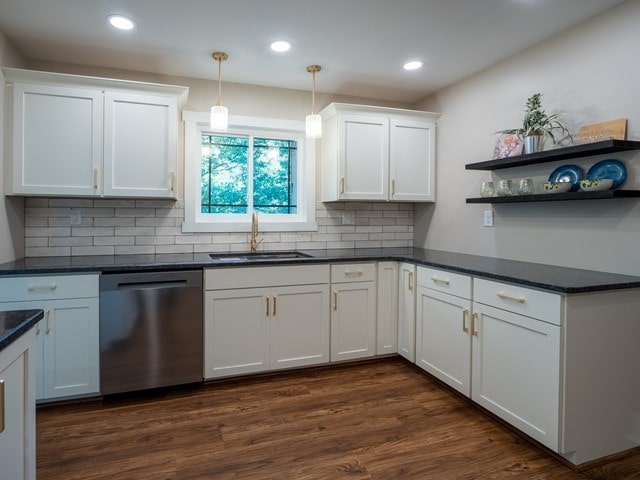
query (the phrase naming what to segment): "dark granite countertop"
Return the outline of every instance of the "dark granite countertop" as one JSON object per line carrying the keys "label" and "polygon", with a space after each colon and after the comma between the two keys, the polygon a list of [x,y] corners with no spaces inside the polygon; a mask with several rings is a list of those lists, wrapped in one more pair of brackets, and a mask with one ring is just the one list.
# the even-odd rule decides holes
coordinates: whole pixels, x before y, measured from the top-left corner
{"label": "dark granite countertop", "polygon": [[0,351],[1,351],[21,336],[40,320],[43,318],[43,310],[19,310],[15,311],[0,311]]}
{"label": "dark granite countertop", "polygon": [[130,272],[198,269],[206,267],[220,267],[258,265],[273,265],[385,260],[400,261],[450,270],[470,275],[568,294],[631,288],[640,288],[640,277],[511,260],[434,250],[414,248],[367,248],[355,249],[302,250],[311,257],[303,258],[251,260],[245,261],[229,260],[213,261],[207,253],[186,254],[130,255],[59,257],[31,257],[0,264],[0,276],[16,275],[94,272]]}

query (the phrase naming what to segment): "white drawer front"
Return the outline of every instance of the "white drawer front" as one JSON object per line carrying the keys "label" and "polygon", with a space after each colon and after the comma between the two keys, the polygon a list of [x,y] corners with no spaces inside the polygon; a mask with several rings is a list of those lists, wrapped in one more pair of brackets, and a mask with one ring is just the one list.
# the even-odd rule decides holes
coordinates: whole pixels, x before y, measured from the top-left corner
{"label": "white drawer front", "polygon": [[337,283],[373,281],[376,279],[376,263],[356,263],[354,264],[335,264],[331,265],[331,283]]}
{"label": "white drawer front", "polygon": [[480,303],[545,321],[557,325],[562,325],[562,295],[535,290],[521,286],[475,278],[474,283],[474,301]]}
{"label": "white drawer front", "polygon": [[329,283],[329,266],[325,264],[316,264],[312,265],[263,266],[249,267],[215,268],[205,269],[205,290],[214,290],[245,288],[316,284]]}
{"label": "white drawer front", "polygon": [[76,298],[99,297],[99,278],[98,274],[86,275],[47,276],[11,277],[0,278],[0,302]]}
{"label": "white drawer front", "polygon": [[417,276],[418,285],[424,287],[450,294],[463,298],[471,299],[471,277],[466,275],[454,273],[446,270],[434,269],[426,267],[418,267]]}

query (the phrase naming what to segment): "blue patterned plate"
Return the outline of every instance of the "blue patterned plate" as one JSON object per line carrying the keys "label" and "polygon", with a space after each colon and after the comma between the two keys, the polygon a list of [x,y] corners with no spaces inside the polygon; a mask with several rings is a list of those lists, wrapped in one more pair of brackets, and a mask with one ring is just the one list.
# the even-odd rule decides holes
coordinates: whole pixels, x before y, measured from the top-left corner
{"label": "blue patterned plate", "polygon": [[626,181],[627,175],[627,170],[625,165],[621,161],[613,159],[608,159],[597,162],[588,170],[586,178],[589,179],[612,179],[613,183],[612,188],[615,189],[622,185]]}
{"label": "blue patterned plate", "polygon": [[557,168],[550,174],[548,178],[549,182],[567,182],[572,184],[571,191],[575,191],[579,189],[580,185],[580,181],[584,178],[584,174],[582,169],[576,165],[564,165]]}

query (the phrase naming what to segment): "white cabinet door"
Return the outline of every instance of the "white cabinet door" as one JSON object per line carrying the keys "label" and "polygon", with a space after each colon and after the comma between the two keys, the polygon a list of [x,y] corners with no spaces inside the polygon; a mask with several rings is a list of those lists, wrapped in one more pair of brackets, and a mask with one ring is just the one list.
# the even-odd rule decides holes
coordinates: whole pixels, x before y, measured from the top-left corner
{"label": "white cabinet door", "polygon": [[472,378],[473,376],[472,399],[479,404],[553,450],[557,451],[559,438],[560,383],[560,326],[555,325],[474,302],[474,316]]}
{"label": "white cabinet door", "polygon": [[397,353],[398,317],[398,262],[379,262],[377,273],[377,287],[378,291],[377,298],[378,302],[377,315],[377,346],[376,353],[379,355]]}
{"label": "white cabinet door", "polygon": [[433,375],[462,393],[469,396],[471,385],[471,338],[469,334],[471,301],[455,296],[419,286],[417,293],[416,358],[416,364]]}
{"label": "white cabinet door", "polygon": [[435,123],[423,122],[392,118],[390,122],[390,200],[428,202],[435,200]]}
{"label": "white cabinet door", "polygon": [[271,368],[276,369],[296,367],[329,362],[329,330],[330,325],[329,304],[329,285],[317,285],[282,287],[273,291],[271,298]]}
{"label": "white cabinet door", "polygon": [[374,356],[376,351],[376,295],[375,282],[353,282],[332,285],[331,338],[331,361],[347,360]]}
{"label": "white cabinet door", "polygon": [[104,196],[134,196],[176,198],[177,146],[177,102],[175,98],[168,97],[107,92],[105,96],[104,175]]}
{"label": "white cabinet door", "polygon": [[389,123],[388,119],[356,115],[345,115],[339,116],[338,127],[338,166],[339,198],[346,200],[350,199],[367,200],[388,200],[389,136],[388,127]]}
{"label": "white cabinet door", "polygon": [[73,88],[25,84],[14,84],[13,89],[13,117],[8,122],[7,143],[11,146],[12,158],[8,160],[8,192],[13,194],[52,195],[94,195],[100,193],[94,179],[102,164],[102,142],[103,112],[102,93],[97,90],[88,90]]}
{"label": "white cabinet door", "polygon": [[270,313],[269,290],[265,288],[253,289],[215,290],[205,291],[205,347],[204,378],[213,378],[264,371],[270,369],[270,332],[269,317]]}
{"label": "white cabinet door", "polygon": [[22,480],[35,480],[35,402],[33,390],[33,368],[30,349],[34,341],[34,334],[33,329],[0,352],[0,473],[1,479]]}
{"label": "white cabinet door", "polygon": [[415,313],[416,303],[416,268],[413,264],[405,263],[401,263],[399,267],[398,306],[398,353],[411,362],[415,362],[415,333],[416,317]]}
{"label": "white cabinet door", "polygon": [[43,374],[44,384],[43,388],[44,398],[52,398],[99,393],[99,302],[97,298],[53,300],[44,303],[46,315],[40,331],[44,338],[44,368]]}

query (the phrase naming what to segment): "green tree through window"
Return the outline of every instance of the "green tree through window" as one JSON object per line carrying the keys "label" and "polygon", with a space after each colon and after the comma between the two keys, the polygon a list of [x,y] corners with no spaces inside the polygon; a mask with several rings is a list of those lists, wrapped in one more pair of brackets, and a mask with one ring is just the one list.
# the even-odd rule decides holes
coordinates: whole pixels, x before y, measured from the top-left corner
{"label": "green tree through window", "polygon": [[297,214],[297,142],[293,140],[262,138],[250,136],[203,134],[201,138],[202,150],[200,170],[201,184],[201,212],[216,214],[245,214],[255,212],[267,214]]}

